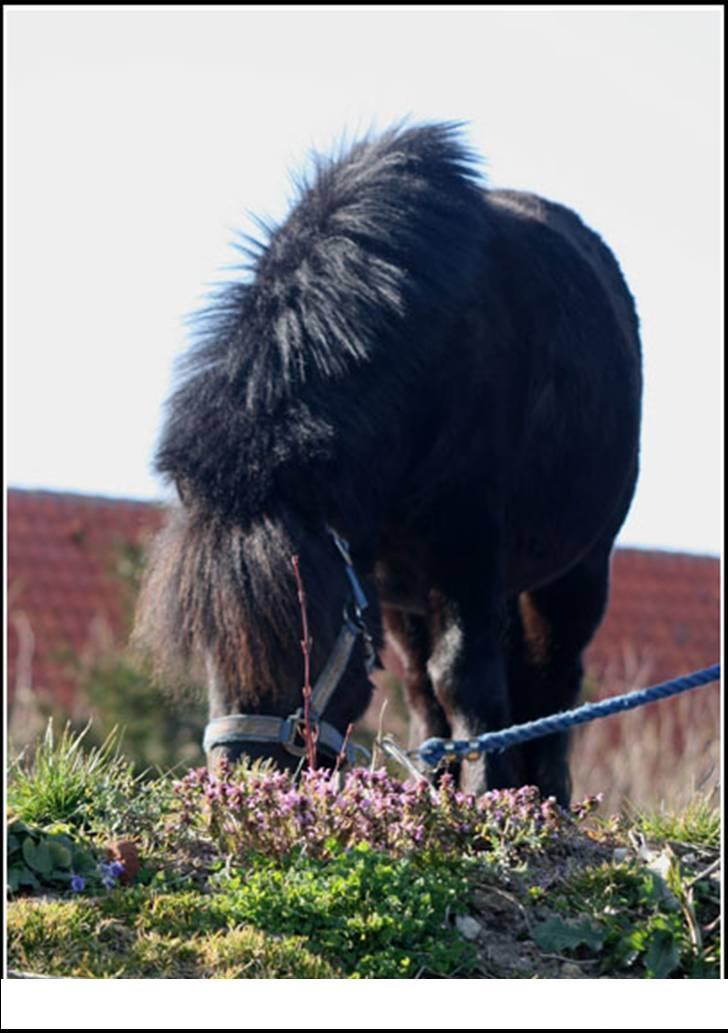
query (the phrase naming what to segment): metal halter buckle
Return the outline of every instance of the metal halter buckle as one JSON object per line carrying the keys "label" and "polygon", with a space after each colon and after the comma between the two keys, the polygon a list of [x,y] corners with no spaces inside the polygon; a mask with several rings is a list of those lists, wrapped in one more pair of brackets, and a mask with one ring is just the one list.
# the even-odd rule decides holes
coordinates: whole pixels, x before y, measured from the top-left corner
{"label": "metal halter buckle", "polygon": [[[306,720],[303,708],[299,708],[296,712],[289,717],[290,730],[288,740],[283,743],[284,749],[296,756],[306,756]],[[308,728],[313,737],[314,745],[318,746],[319,734],[319,722],[316,715],[310,713],[308,721]]]}

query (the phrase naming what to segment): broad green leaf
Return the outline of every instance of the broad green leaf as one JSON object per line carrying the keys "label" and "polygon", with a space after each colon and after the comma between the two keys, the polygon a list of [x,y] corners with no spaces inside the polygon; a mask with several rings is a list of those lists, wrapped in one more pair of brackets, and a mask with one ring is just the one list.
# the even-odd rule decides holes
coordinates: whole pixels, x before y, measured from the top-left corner
{"label": "broad green leaf", "polygon": [[51,854],[47,844],[43,839],[36,845],[31,866],[43,876],[49,876],[53,868],[53,862]]}
{"label": "broad green leaf", "polygon": [[19,884],[29,886],[39,890],[41,884],[33,873],[27,868],[21,870],[19,877]]}
{"label": "broad green leaf", "polygon": [[656,930],[650,938],[650,944],[645,957],[645,963],[648,975],[654,978],[667,978],[680,962],[681,950],[680,945],[676,938],[671,932],[663,930]]}
{"label": "broad green leaf", "polygon": [[8,871],[7,881],[10,892],[15,892],[18,888],[24,870],[19,866],[13,866]]}
{"label": "broad green leaf", "polygon": [[29,867],[35,867],[35,861],[36,845],[30,836],[28,836],[23,840],[22,849],[23,858]]}
{"label": "broad green leaf", "polygon": [[48,848],[54,868],[58,867],[67,869],[71,867],[72,859],[71,851],[64,845],[57,841],[49,841]]}
{"label": "broad green leaf", "polygon": [[80,848],[76,848],[73,852],[73,862],[72,866],[74,871],[78,874],[83,874],[92,871],[96,866],[93,858],[87,852]]}

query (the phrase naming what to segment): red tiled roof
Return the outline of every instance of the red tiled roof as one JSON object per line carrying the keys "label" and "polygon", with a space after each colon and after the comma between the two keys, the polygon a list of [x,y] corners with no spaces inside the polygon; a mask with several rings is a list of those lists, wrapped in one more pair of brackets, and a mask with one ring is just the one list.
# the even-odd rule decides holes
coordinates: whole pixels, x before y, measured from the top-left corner
{"label": "red tiled roof", "polygon": [[61,706],[70,707],[76,685],[63,653],[81,657],[98,638],[118,636],[124,624],[123,595],[120,582],[113,574],[116,547],[123,544],[140,543],[162,523],[161,506],[142,502],[52,492],[9,489],[7,503],[8,525],[8,703],[12,702],[18,677],[25,677],[29,668],[33,690],[47,694]]}
{"label": "red tiled roof", "polygon": [[[59,655],[64,649],[81,656],[105,628],[110,635],[119,634],[124,622],[120,584],[111,572],[116,544],[141,542],[162,524],[162,506],[151,503],[48,492],[11,489],[8,493],[8,681],[10,702],[22,666],[21,635],[28,645],[28,627],[32,633],[32,686],[49,694],[61,705],[70,706],[75,685]],[[718,558],[659,551],[617,549],[613,557],[611,596],[607,615],[586,656],[586,666],[601,693],[620,691],[633,675],[643,686],[717,662],[720,655],[719,603],[720,575]]]}
{"label": "red tiled roof", "polygon": [[585,657],[585,666],[597,685],[612,691],[619,683],[635,677],[644,684],[662,682],[678,675],[709,666],[720,661],[720,563],[718,558],[680,553],[622,548],[613,553],[610,595],[606,616]]}

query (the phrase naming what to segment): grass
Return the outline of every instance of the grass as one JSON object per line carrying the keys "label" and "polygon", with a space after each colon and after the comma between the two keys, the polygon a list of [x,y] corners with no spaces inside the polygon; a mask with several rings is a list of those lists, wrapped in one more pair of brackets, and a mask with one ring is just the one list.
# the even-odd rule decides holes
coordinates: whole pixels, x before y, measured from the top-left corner
{"label": "grass", "polygon": [[[664,810],[677,814],[692,806],[697,795],[717,791],[720,769],[720,687],[715,684],[668,700],[583,726],[575,730],[571,764],[574,775],[574,791],[577,796],[603,791],[605,810],[616,812],[628,808],[644,811]],[[635,682],[615,680],[603,695],[613,695],[650,684],[649,678],[638,678]]]}
{"label": "grass", "polygon": [[134,794],[136,779],[132,772],[132,766],[121,755],[117,729],[112,730],[100,747],[84,750],[83,741],[89,729],[89,725],[79,734],[73,734],[67,724],[59,739],[54,734],[53,721],[49,720],[45,733],[28,758],[24,750],[11,766],[8,779],[8,808],[27,822],[36,825],[60,823],[72,826],[79,830],[88,830],[101,819],[110,816]]}
{"label": "grass", "polygon": [[672,811],[666,807],[652,808],[634,815],[635,824],[646,838],[719,849],[721,828],[720,815],[717,805],[716,786],[712,791],[697,793],[680,811]]}
{"label": "grass", "polygon": [[[567,815],[532,790],[494,792],[477,799],[460,794],[447,779],[436,795],[426,786],[403,785],[385,772],[358,771],[344,778],[306,772],[297,783],[260,765],[238,767],[214,780],[204,771],[134,783],[112,737],[100,751],[84,752],[82,738],[47,732],[34,752],[13,764],[8,787],[13,810],[15,859],[33,876],[12,893],[8,911],[8,956],[10,969],[52,976],[111,978],[568,978],[583,975],[617,978],[710,978],[719,971],[720,894],[717,809],[704,793],[683,810],[634,811],[618,819],[597,820],[592,801]],[[122,834],[136,841],[142,865],[130,886],[90,880],[83,893],[68,889],[74,860],[83,851],[102,857],[109,840]]]}

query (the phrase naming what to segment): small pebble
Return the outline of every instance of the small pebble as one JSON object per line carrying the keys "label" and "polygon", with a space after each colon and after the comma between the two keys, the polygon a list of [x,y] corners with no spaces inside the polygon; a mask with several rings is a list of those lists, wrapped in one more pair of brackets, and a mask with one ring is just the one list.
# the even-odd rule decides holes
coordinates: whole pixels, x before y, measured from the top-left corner
{"label": "small pebble", "polygon": [[457,916],[455,920],[456,926],[465,939],[472,941],[476,940],[482,931],[482,927],[476,920],[469,916]]}
{"label": "small pebble", "polygon": [[581,968],[575,964],[566,962],[561,965],[561,978],[584,978],[584,974]]}

